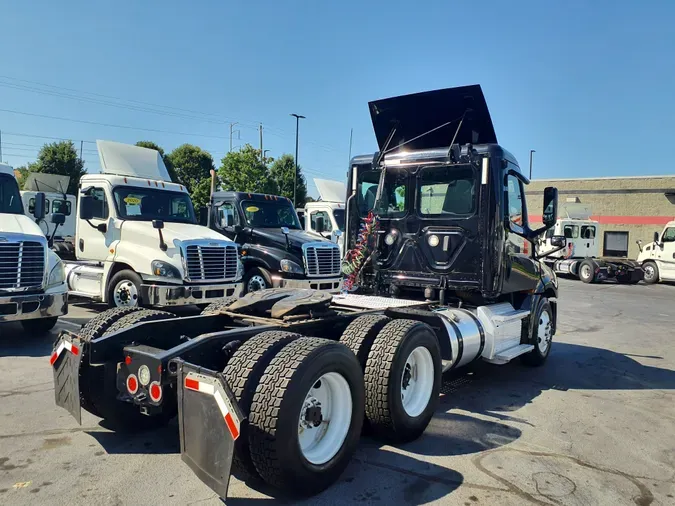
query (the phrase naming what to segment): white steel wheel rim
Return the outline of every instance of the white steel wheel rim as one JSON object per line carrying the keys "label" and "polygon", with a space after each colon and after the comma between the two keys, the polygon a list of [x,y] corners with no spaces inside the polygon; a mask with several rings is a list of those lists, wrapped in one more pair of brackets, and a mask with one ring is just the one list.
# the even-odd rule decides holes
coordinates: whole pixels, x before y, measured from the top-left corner
{"label": "white steel wheel rim", "polygon": [[113,294],[115,305],[118,307],[134,307],[138,305],[138,291],[135,284],[129,280],[122,280],[116,284]]}
{"label": "white steel wheel rim", "polygon": [[537,345],[541,353],[545,354],[549,348],[552,337],[552,333],[551,322],[550,317],[547,311],[543,311],[540,316],[539,320],[537,336]]}
{"label": "white steel wheel rim", "polygon": [[584,278],[590,278],[592,274],[591,267],[587,265],[583,265],[581,268],[581,273]]}
{"label": "white steel wheel rim", "polygon": [[265,279],[260,275],[254,275],[249,279],[247,288],[249,292],[261,290],[267,288],[267,283]]}
{"label": "white steel wheel rim", "polygon": [[[298,439],[301,452],[304,458],[312,464],[317,465],[325,464],[335,456],[343,445],[351,426],[352,406],[351,390],[347,381],[340,373],[330,372],[321,376],[312,386],[306,396],[300,411],[298,427]],[[308,410],[312,410],[314,415],[313,419],[308,419]],[[316,417],[317,409],[320,414],[320,420]]]}
{"label": "white steel wheel rim", "polygon": [[420,415],[425,410],[429,403],[433,389],[434,379],[434,364],[430,351],[425,347],[419,346],[412,351],[406,360],[401,380],[401,398],[403,407],[408,416],[415,417]]}
{"label": "white steel wheel rim", "polygon": [[655,271],[654,267],[650,264],[644,266],[645,279],[653,279],[655,275]]}

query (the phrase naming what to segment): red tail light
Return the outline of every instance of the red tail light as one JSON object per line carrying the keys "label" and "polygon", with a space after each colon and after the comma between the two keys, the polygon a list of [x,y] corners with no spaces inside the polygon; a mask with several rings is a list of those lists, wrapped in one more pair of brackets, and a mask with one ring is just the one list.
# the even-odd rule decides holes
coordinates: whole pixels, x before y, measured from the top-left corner
{"label": "red tail light", "polygon": [[162,396],[162,389],[159,383],[157,382],[152,382],[150,385],[149,389],[149,393],[151,400],[155,402],[159,402],[161,400]]}
{"label": "red tail light", "polygon": [[126,383],[127,389],[131,395],[135,395],[137,391],[139,386],[137,377],[133,374],[132,374],[128,376]]}

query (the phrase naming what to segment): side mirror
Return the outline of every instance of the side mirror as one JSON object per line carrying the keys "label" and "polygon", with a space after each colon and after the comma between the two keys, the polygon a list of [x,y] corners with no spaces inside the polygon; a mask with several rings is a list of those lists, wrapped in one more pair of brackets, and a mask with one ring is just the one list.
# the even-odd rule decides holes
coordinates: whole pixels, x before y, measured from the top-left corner
{"label": "side mirror", "polygon": [[558,212],[558,190],[554,187],[546,187],[544,191],[543,211],[542,220],[545,227],[548,228],[552,227],[556,223]]}
{"label": "side mirror", "polygon": [[81,195],[79,201],[79,215],[80,219],[85,220],[89,220],[93,219],[94,215],[94,200],[92,196],[86,195]]}
{"label": "side mirror", "polygon": [[290,231],[289,228],[284,226],[285,227],[281,227],[281,231],[284,235],[288,235]]}
{"label": "side mirror", "polygon": [[46,198],[44,192],[38,192],[35,196],[35,202],[34,206],[33,215],[37,221],[43,220],[46,214]]}
{"label": "side mirror", "polygon": [[566,238],[563,236],[553,236],[550,238],[551,246],[561,248],[565,246],[566,244]]}
{"label": "side mirror", "polygon": [[55,213],[51,215],[51,222],[56,225],[63,225],[65,222],[65,218],[66,218],[65,214],[61,213]]}
{"label": "side mirror", "polygon": [[[654,232],[653,238],[653,242],[658,243],[660,242],[660,237],[659,232]],[[37,200],[36,202],[36,211],[37,209]]]}
{"label": "side mirror", "polygon": [[154,229],[156,229],[160,230],[164,228],[164,224],[163,220],[152,220],[152,225]]}
{"label": "side mirror", "polygon": [[322,216],[317,216],[315,223],[315,231],[318,233],[323,233],[325,230],[325,224],[324,217]]}
{"label": "side mirror", "polygon": [[335,230],[334,233],[335,237],[338,238],[342,236],[343,234],[344,233],[340,230]]}

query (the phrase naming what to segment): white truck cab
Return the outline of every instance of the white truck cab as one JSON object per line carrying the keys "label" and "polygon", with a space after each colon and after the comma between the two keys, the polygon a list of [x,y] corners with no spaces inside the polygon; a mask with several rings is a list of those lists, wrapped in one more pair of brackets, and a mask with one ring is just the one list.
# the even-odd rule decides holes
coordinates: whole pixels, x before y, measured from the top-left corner
{"label": "white truck cab", "polygon": [[[63,240],[67,238],[72,238],[75,234],[75,218],[76,196],[66,194],[71,177],[61,175],[38,173],[30,173],[25,182],[21,194],[24,210],[28,215],[33,215],[37,193],[45,193],[45,215],[44,219],[39,220],[38,224],[48,239],[54,237],[58,240]],[[63,214],[65,223],[57,225],[51,219],[54,214]]]}
{"label": "white truck cab", "polygon": [[58,317],[67,313],[68,296],[63,264],[58,256],[48,248],[47,240],[42,231],[34,220],[44,219],[44,195],[36,194],[35,219],[25,215],[17,182],[12,168],[8,165],[0,163],[0,322],[20,321],[26,332],[32,334],[47,332],[53,328],[57,321]]}
{"label": "white truck cab", "polygon": [[185,187],[171,181],[161,157],[155,150],[107,141],[97,141],[102,170],[102,174],[87,174],[81,178],[76,225],[75,250],[77,262],[66,262],[67,279],[71,294],[104,302],[113,307],[145,305],[150,306],[167,306],[193,304],[206,304],[216,299],[241,294],[243,270],[237,244],[216,232],[198,224],[190,197]]}
{"label": "white truck cab", "polygon": [[636,260],[642,264],[644,272],[644,282],[651,284],[660,281],[675,281],[675,220],[667,223],[661,233],[654,232],[654,241],[644,246],[638,241],[640,248],[640,252]]}
{"label": "white truck cab", "polygon": [[314,180],[320,195],[321,200],[313,202],[307,202],[302,212],[305,231],[317,233],[339,245],[341,255],[344,255],[344,239],[343,235],[345,227],[345,205],[344,201],[346,193],[346,187],[344,183],[336,181],[317,179]]}

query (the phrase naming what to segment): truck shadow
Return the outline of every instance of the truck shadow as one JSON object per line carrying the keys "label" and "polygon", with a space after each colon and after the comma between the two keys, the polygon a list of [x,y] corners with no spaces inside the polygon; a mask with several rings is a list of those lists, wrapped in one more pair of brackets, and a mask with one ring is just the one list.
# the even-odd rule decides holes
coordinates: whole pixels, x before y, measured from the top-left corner
{"label": "truck shadow", "polygon": [[0,357],[22,356],[23,357],[43,357],[47,358],[52,352],[52,346],[60,330],[58,327],[48,333],[37,335],[31,335],[25,332],[19,323],[14,322],[10,323],[2,324],[0,328]]}

